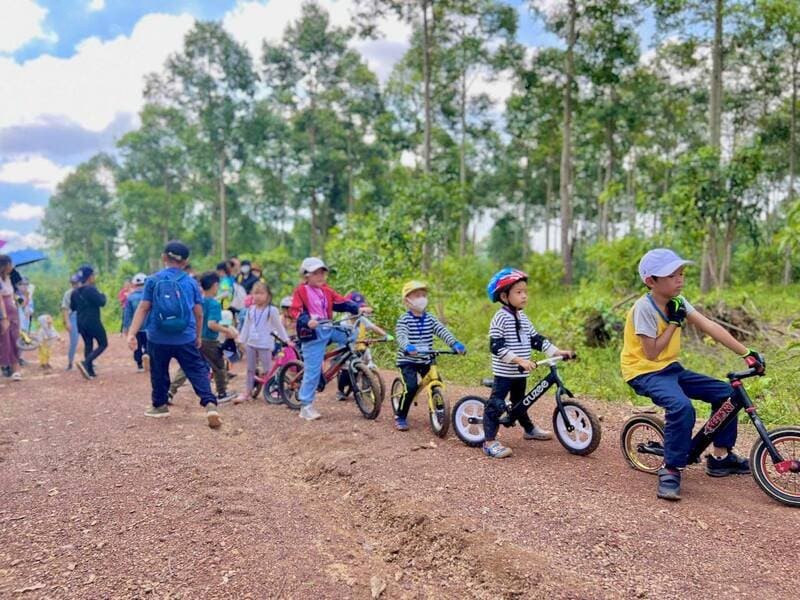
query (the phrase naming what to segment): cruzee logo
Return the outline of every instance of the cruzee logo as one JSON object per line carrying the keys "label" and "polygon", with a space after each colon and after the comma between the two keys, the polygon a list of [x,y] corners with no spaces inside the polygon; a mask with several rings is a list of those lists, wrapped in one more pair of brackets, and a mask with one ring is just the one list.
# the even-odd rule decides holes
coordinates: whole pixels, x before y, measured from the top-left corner
{"label": "cruzee logo", "polygon": [[548,380],[543,380],[524,398],[523,403],[524,407],[529,407],[533,402],[537,398],[545,391],[549,388],[551,384]]}
{"label": "cruzee logo", "polygon": [[720,407],[711,417],[704,427],[704,433],[708,435],[712,434],[721,424],[735,409],[735,407],[729,398]]}

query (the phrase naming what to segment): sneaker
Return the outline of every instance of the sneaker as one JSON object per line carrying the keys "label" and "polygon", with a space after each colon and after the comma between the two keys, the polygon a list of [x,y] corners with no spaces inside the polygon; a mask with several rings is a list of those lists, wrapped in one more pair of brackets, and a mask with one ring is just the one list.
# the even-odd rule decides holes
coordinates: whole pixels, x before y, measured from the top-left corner
{"label": "sneaker", "polygon": [[173,406],[173,402],[172,401],[174,398],[175,394],[172,392],[168,392],[167,406]]}
{"label": "sneaker", "polygon": [[143,414],[148,417],[159,418],[168,417],[170,413],[167,405],[163,405],[158,407],[152,406]]}
{"label": "sneaker", "polygon": [[730,451],[726,457],[719,459],[710,454],[706,455],[706,462],[705,471],[707,475],[714,477],[722,477],[730,475],[743,474],[750,474],[751,472],[748,459],[740,457]]}
{"label": "sneaker", "polygon": [[243,393],[239,393],[234,399],[233,397],[233,404],[237,405],[240,404],[248,399],[247,395]]}
{"label": "sneaker", "polygon": [[337,392],[336,395],[336,400],[339,401],[346,401],[348,397],[347,395],[342,392]]}
{"label": "sneaker", "polygon": [[144,373],[145,371],[144,367],[142,366],[138,366],[137,369],[137,373]]}
{"label": "sneaker", "polygon": [[395,423],[395,428],[399,431],[408,431],[409,427],[406,418],[396,416],[394,417]]}
{"label": "sneaker", "polygon": [[208,403],[206,406],[206,415],[208,422],[208,426],[213,429],[219,428],[222,424],[222,420],[219,414],[217,409],[217,405],[213,403]]}
{"label": "sneaker", "polygon": [[534,425],[532,430],[524,432],[523,437],[526,440],[536,440],[541,441],[548,440],[552,439],[553,435],[550,431],[540,428],[536,425]]}
{"label": "sneaker", "polygon": [[145,372],[149,372],[150,370],[150,359],[149,354],[143,354],[142,357],[142,367]]}
{"label": "sneaker", "polygon": [[658,471],[657,497],[663,499],[671,501],[677,501],[681,499],[680,491],[681,481],[681,474],[678,469],[668,468],[664,467]]}
{"label": "sneaker", "polygon": [[65,369],[65,371],[72,371],[73,369],[73,364],[71,363],[69,363]]}
{"label": "sneaker", "polygon": [[21,381],[22,379],[22,373],[18,371],[13,373],[12,372],[11,379],[13,381]]}
{"label": "sneaker", "polygon": [[498,441],[493,441],[488,443],[484,443],[483,448],[484,453],[488,456],[492,458],[504,458],[508,457],[512,455],[512,450],[504,446]]}
{"label": "sneaker", "polygon": [[220,404],[228,402],[232,400],[237,397],[237,393],[229,391],[218,395],[217,399],[217,403]]}
{"label": "sneaker", "polygon": [[77,363],[77,367],[85,379],[89,380],[92,379],[92,376],[86,365],[84,361],[78,361]]}
{"label": "sneaker", "polygon": [[300,417],[308,421],[312,421],[321,418],[322,415],[313,407],[313,404],[304,404],[299,413]]}

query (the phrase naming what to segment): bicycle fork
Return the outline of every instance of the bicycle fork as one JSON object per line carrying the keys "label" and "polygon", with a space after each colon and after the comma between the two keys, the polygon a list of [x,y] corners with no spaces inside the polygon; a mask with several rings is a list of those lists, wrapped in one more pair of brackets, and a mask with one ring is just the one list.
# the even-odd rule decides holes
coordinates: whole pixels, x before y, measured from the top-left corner
{"label": "bicycle fork", "polygon": [[756,408],[747,394],[745,390],[741,387],[741,382],[738,387],[734,381],[734,386],[740,394],[740,399],[742,406],[749,417],[760,437],[764,443],[777,472],[781,474],[792,473],[800,473],[800,460],[796,460],[784,459],[773,443],[765,426],[757,413]]}

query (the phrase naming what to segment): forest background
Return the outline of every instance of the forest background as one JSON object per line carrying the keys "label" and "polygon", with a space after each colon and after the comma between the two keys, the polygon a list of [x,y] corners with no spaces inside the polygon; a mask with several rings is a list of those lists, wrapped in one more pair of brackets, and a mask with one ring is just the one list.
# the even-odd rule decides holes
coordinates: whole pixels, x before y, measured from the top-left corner
{"label": "forest background", "polygon": [[[116,154],[97,154],[65,178],[49,201],[41,229],[52,247],[52,261],[25,270],[37,285],[37,309],[56,314],[67,275],[85,261],[99,267],[99,285],[111,298],[105,317],[118,328],[117,290],[134,272],[156,270],[164,241],[179,237],[193,248],[192,265],[200,272],[233,253],[260,263],[277,299],[297,284],[300,259],[321,254],[334,268],[331,281],[338,291],[360,290],[375,308],[378,322],[390,328],[402,309],[398,292],[405,278],[424,278],[432,284],[432,308],[469,348],[469,355],[442,362],[447,380],[471,383],[489,372],[487,326],[495,309],[484,295],[487,279],[502,265],[518,266],[530,274],[531,299],[527,312],[537,327],[562,347],[576,347],[582,360],[564,368],[566,381],[578,393],[609,400],[635,399],[618,372],[621,326],[630,304],[644,289],[635,272],[638,259],[648,249],[666,244],[697,262],[688,272],[687,296],[750,345],[768,354],[769,374],[750,385],[769,423],[798,422],[800,285],[800,204],[796,195],[798,64],[800,60],[800,4],[793,0],[533,0],[528,7],[561,42],[557,47],[534,49],[516,43],[517,9],[497,0],[362,0],[349,29],[334,27],[323,9],[309,1],[278,44],[264,43],[260,57],[252,55],[216,22],[196,22],[180,51],[146,79],[139,128],[119,138]],[[413,27],[410,47],[383,85],[349,42],[356,37],[380,37],[377,18],[392,13]],[[739,365],[734,355],[689,330],[685,365],[720,376]],[[474,90],[476,80],[512,79],[514,89],[503,107]],[[654,21],[658,44],[644,53],[637,33],[644,18]],[[390,367],[392,351],[386,347],[382,363]]]}

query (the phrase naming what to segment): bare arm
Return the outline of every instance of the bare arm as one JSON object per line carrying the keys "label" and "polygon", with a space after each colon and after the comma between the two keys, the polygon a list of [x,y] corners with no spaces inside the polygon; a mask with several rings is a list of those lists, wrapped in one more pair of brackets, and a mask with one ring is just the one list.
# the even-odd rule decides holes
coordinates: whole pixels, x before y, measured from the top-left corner
{"label": "bare arm", "polygon": [[195,320],[196,326],[196,337],[195,344],[199,349],[203,343],[201,341],[202,337],[203,317],[202,304],[195,304],[193,307],[193,312]]}
{"label": "bare arm", "polygon": [[687,322],[691,323],[698,329],[719,343],[723,345],[740,356],[747,354],[749,350],[731,335],[728,331],[718,324],[703,315],[698,311],[694,311],[687,316]]}
{"label": "bare arm", "polygon": [[669,324],[665,330],[658,337],[654,338],[639,334],[638,337],[641,343],[645,355],[647,359],[652,361],[656,360],[661,353],[669,344],[673,335],[677,331],[678,327],[673,324]]}
{"label": "bare arm", "polygon": [[135,337],[140,330],[151,308],[151,301],[142,300],[139,304],[135,313],[131,324],[128,330],[128,337]]}

